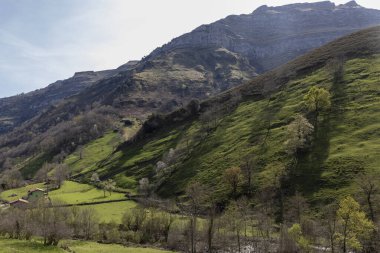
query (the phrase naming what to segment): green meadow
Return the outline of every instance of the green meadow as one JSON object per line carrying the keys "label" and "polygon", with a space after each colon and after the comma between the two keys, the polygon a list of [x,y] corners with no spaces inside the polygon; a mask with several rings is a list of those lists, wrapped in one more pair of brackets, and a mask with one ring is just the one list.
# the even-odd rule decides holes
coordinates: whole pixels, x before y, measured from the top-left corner
{"label": "green meadow", "polygon": [[[98,189],[91,185],[83,184],[71,181],[65,181],[60,189],[49,191],[49,196],[53,202],[56,201],[63,202],[67,204],[73,204],[90,203],[104,201],[117,200],[121,200],[126,199],[125,194],[121,193],[112,192],[111,196],[107,191],[105,198],[103,190]],[[15,200],[27,195],[28,190],[36,188],[40,188],[45,189],[44,184],[35,184],[29,185],[20,188],[8,190],[0,193],[0,198],[9,201]],[[14,194],[18,195],[14,197],[10,196]]]}
{"label": "green meadow", "polygon": [[[168,253],[172,251],[170,251],[148,248],[125,247],[120,245],[112,244],[100,244],[95,242],[73,241],[63,241],[60,245],[65,245],[65,249],[67,246],[72,252],[79,253],[144,253]],[[26,241],[7,239],[0,239],[0,253],[65,253],[69,252],[59,247],[51,246],[46,247],[39,241],[31,240],[33,241]]]}

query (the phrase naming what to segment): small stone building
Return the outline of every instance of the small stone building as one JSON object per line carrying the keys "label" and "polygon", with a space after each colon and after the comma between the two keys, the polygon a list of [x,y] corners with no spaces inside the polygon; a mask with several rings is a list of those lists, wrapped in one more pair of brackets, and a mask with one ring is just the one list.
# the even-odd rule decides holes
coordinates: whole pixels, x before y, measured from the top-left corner
{"label": "small stone building", "polygon": [[45,196],[45,190],[38,188],[34,189],[28,191],[27,199],[29,202],[33,202],[36,201],[41,198]]}
{"label": "small stone building", "polygon": [[29,204],[29,201],[23,199],[19,199],[14,201],[13,201],[9,203],[10,206],[16,208],[27,208]]}

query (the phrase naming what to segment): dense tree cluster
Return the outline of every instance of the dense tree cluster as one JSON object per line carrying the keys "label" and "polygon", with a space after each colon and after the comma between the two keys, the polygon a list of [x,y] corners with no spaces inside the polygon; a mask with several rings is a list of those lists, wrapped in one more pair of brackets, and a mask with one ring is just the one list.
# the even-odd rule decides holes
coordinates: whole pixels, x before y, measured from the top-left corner
{"label": "dense tree cluster", "polygon": [[29,240],[33,237],[37,236],[42,238],[44,242],[44,245],[57,245],[61,239],[74,237],[88,239],[93,238],[94,229],[96,225],[96,215],[92,209],[80,209],[77,207],[59,207],[59,203],[56,202],[57,206],[52,206],[47,199],[41,199],[31,208],[25,209],[15,208],[11,208],[1,212],[0,227],[0,235],[15,239],[22,239]]}

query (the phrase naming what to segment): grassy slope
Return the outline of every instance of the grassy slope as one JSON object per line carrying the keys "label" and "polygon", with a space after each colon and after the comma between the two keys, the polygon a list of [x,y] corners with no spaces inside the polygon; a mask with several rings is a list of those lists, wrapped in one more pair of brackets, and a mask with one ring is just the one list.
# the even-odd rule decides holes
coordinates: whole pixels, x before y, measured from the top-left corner
{"label": "grassy slope", "polygon": [[98,216],[98,221],[101,222],[112,222],[121,223],[123,215],[128,211],[137,206],[136,202],[130,201],[124,201],[122,202],[117,202],[100,204],[85,206],[80,206],[80,208],[90,208],[96,211],[96,212]]}
{"label": "grassy slope", "polygon": [[91,142],[83,147],[82,155],[82,159],[80,159],[79,151],[73,153],[66,158],[64,162],[70,167],[73,174],[74,175],[78,173],[83,173],[87,172],[92,171],[96,168],[97,163],[106,158],[110,154],[111,154],[115,146],[119,143],[119,139],[116,133],[107,133],[101,138],[95,140]]}
{"label": "grassy slope", "polygon": [[330,113],[324,116],[316,134],[314,145],[309,153],[300,158],[299,164],[293,175],[292,183],[314,200],[321,200],[332,199],[340,195],[344,195],[352,191],[352,181],[357,173],[364,171],[371,173],[379,173],[377,166],[380,162],[379,144],[380,104],[380,55],[364,59],[354,59],[347,62],[345,66],[345,77],[343,83],[333,85],[326,72],[321,71],[312,79],[301,80],[298,84],[313,83],[322,83],[327,86],[332,94],[332,109]]}
{"label": "grassy slope", "polygon": [[[303,157],[291,181],[296,187],[313,198],[325,198],[330,196],[326,193],[336,194],[336,188],[345,191],[349,181],[360,170],[373,170],[380,163],[379,148],[379,128],[380,110],[379,85],[380,62],[379,56],[369,59],[359,59],[351,60],[346,63],[346,76],[341,88],[344,92],[338,94],[326,69],[320,69],[305,77],[288,83],[286,87],[271,98],[255,102],[246,102],[240,105],[235,112],[223,119],[219,127],[197,150],[190,160],[181,166],[171,179],[163,193],[169,193],[168,189],[181,189],[176,185],[184,185],[188,179],[184,175],[194,175],[198,179],[206,183],[211,183],[218,189],[223,190],[221,175],[223,170],[231,166],[238,166],[245,154],[251,154],[259,158],[263,166],[257,168],[257,174],[265,166],[276,160],[285,161],[284,146],[286,130],[286,126],[294,114],[302,111],[302,98],[312,85],[325,86],[333,95],[333,104],[334,108],[329,115],[324,115],[316,137],[315,145],[307,156]],[[263,145],[266,132],[264,119],[268,117],[268,113],[273,119],[269,137]]]}
{"label": "grassy slope", "polygon": [[[9,190],[4,191],[0,193],[0,199],[6,200],[7,201],[11,201],[19,199],[27,195],[28,190],[34,189],[37,188],[44,188],[43,182],[38,184],[28,185],[27,186]],[[18,195],[14,197],[11,197],[9,196],[14,194]]]}
{"label": "grassy slope", "polygon": [[[113,133],[113,132],[105,134],[104,136],[89,143],[83,147],[82,156],[81,160],[79,151],[75,152],[71,154],[66,158],[64,162],[69,166],[72,172],[74,177],[76,176],[85,175],[88,179],[92,173],[96,171],[101,172],[100,166],[100,162],[106,159],[111,155],[117,145],[123,140],[128,140],[134,136],[136,132],[140,129],[141,123],[137,120],[133,120],[134,124],[129,127],[125,127],[123,130],[123,134],[122,139],[118,133]],[[129,189],[130,192],[134,192],[134,188],[136,187],[136,183],[135,179],[126,177],[120,175],[117,179],[118,184],[125,189]]]}
{"label": "grassy slope", "polygon": [[[104,136],[91,142],[87,144],[83,147],[82,156],[82,160],[80,157],[79,150],[69,155],[63,162],[68,165],[72,171],[73,176],[83,173],[92,171],[96,169],[97,163],[104,159],[111,154],[114,149],[123,139],[116,133],[111,132],[104,135]],[[35,174],[42,166],[46,161],[51,161],[52,157],[46,153],[43,153],[20,162],[17,166],[19,167],[21,172],[23,176],[28,178],[32,178]]]}
{"label": "grassy slope", "polygon": [[167,132],[164,132],[159,138],[151,139],[138,143],[133,147],[129,149],[118,151],[112,155],[111,159],[105,161],[98,171],[101,177],[106,177],[113,176],[119,186],[127,189],[136,187],[138,180],[144,177],[149,177],[153,176],[153,169],[156,162],[161,158],[162,154],[171,148],[179,137],[181,128]]}
{"label": "grassy slope", "polygon": [[[107,192],[106,196],[105,198],[102,190],[97,189],[91,185],[83,184],[78,183],[70,181],[66,181],[61,187],[60,189],[49,192],[49,196],[53,201],[62,201],[68,204],[93,203],[91,202],[114,200],[118,200],[125,199],[124,194],[120,193],[112,193],[111,197]],[[44,188],[43,184],[36,184],[32,185],[29,185],[21,188],[13,189],[5,191],[0,194],[0,198],[5,200],[10,201],[20,198],[23,196],[27,195],[27,190],[35,188]],[[15,197],[8,197],[14,193],[18,195]]]}
{"label": "grassy slope", "polygon": [[[101,244],[93,242],[71,241],[63,242],[66,245],[72,250],[77,253],[103,253],[107,252],[130,253],[166,253],[171,252],[162,250],[146,248],[140,248],[124,247],[120,245],[110,244]],[[16,240],[4,239],[0,239],[0,253],[38,253],[42,252],[51,253],[61,253],[68,252],[58,247],[44,247],[40,242],[32,241],[32,242]]]}
{"label": "grassy slope", "polygon": [[[255,171],[258,187],[260,184],[260,176],[264,174],[265,167],[275,161],[287,162],[283,144],[285,140],[286,126],[295,114],[303,111],[302,99],[312,85],[324,86],[332,95],[333,108],[329,114],[322,115],[314,145],[309,153],[300,158],[300,165],[292,172],[290,181],[293,188],[301,191],[312,200],[325,200],[350,191],[351,182],[357,172],[365,170],[374,172],[380,162],[379,146],[380,92],[379,80],[380,66],[379,54],[373,57],[357,58],[345,62],[345,80],[337,86],[333,84],[331,75],[326,67],[321,67],[306,75],[289,81],[282,89],[267,99],[245,101],[232,113],[224,117],[216,130],[201,143],[194,147],[190,158],[179,165],[160,190],[161,195],[168,196],[181,192],[190,179],[199,180],[214,187],[222,196],[227,192],[221,177],[223,170],[231,166],[239,165],[245,155],[251,154],[261,160]],[[181,144],[181,136],[195,136],[200,128],[200,122],[195,120],[191,124],[187,123],[179,127],[171,127],[157,132],[154,136],[118,152],[104,164],[103,173],[116,177],[127,176],[137,180],[142,177],[154,175],[153,165],[171,148]],[[265,142],[267,118],[272,118],[270,133]]]}
{"label": "grassy slope", "polygon": [[[96,202],[114,200],[124,200],[125,198],[124,194],[115,192],[110,196],[107,192],[105,198],[102,190],[97,189],[90,185],[75,183],[77,182],[66,181],[60,189],[49,192],[49,196],[53,202],[61,201],[70,204],[92,203]],[[121,222],[123,214],[137,205],[134,201],[123,201],[121,202],[115,202],[80,206],[80,208],[91,208],[97,211],[100,222]],[[0,194],[0,198],[9,201],[15,200],[26,195],[29,189],[40,188],[44,188],[43,184],[35,184],[19,188],[5,191]],[[8,197],[14,193],[18,195],[15,197]]]}
{"label": "grassy slope", "polygon": [[107,192],[105,198],[103,191],[99,189],[97,189],[92,186],[84,184],[79,184],[75,182],[66,181],[61,188],[55,191],[50,192],[49,195],[53,200],[59,200],[69,204],[89,203],[93,202],[113,200],[118,200],[125,199],[124,194],[120,193],[113,193],[110,196]]}

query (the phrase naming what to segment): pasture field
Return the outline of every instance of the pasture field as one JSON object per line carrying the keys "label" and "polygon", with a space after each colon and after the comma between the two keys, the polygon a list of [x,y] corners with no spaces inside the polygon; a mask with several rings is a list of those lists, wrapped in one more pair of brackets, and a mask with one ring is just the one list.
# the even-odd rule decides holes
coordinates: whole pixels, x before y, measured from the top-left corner
{"label": "pasture field", "polygon": [[[64,241],[60,244],[66,246],[74,252],[79,253],[168,253],[172,251],[170,251],[148,248],[143,248],[125,247],[121,245],[111,244],[100,244],[95,242],[81,241]],[[69,252],[59,247],[51,246],[45,247],[41,242],[34,240],[30,241],[26,241],[9,239],[4,239],[0,238],[0,253],[62,253]]]}
{"label": "pasture field", "polygon": [[[91,185],[78,183],[71,181],[67,181],[63,183],[60,189],[50,191],[49,196],[53,202],[56,201],[60,201],[64,202],[68,204],[73,204],[90,203],[102,201],[119,200],[125,199],[124,193],[120,193],[112,192],[111,196],[107,191],[105,198],[103,191]],[[36,188],[45,188],[43,184],[39,183],[15,189],[8,190],[0,193],[0,198],[4,200],[9,201],[16,200],[22,197],[27,195],[28,190]],[[13,194],[16,194],[17,196],[12,197]]]}
{"label": "pasture field", "polygon": [[124,213],[133,208],[137,206],[137,204],[133,201],[125,201],[121,202],[117,202],[109,203],[97,204],[86,206],[80,206],[80,208],[90,208],[95,210],[98,216],[98,222],[112,222],[121,223]]}

